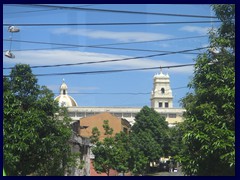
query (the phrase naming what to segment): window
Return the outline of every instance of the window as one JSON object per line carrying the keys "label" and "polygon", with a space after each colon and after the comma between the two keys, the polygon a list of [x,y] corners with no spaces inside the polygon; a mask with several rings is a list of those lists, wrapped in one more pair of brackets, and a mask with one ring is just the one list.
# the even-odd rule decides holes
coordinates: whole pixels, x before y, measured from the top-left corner
{"label": "window", "polygon": [[87,112],[86,115],[86,117],[94,115],[94,112]]}
{"label": "window", "polygon": [[131,113],[123,113],[123,117],[131,117]]}
{"label": "window", "polygon": [[122,117],[122,113],[115,113],[113,114],[117,117]]}
{"label": "window", "polygon": [[75,117],[75,112],[68,112],[68,116],[71,117]]}
{"label": "window", "polygon": [[165,89],[163,88],[161,88],[161,93],[164,94],[165,93]]}
{"label": "window", "polygon": [[159,107],[162,107],[163,105],[163,103],[161,102],[159,102]]}
{"label": "window", "polygon": [[65,89],[64,91],[63,89],[63,95],[67,94],[66,93]]}
{"label": "window", "polygon": [[169,118],[176,118],[176,114],[169,114]]}
{"label": "window", "polygon": [[77,117],[84,117],[84,113],[82,112],[77,112]]}
{"label": "window", "polygon": [[168,102],[165,102],[165,106],[167,109],[169,105]]}

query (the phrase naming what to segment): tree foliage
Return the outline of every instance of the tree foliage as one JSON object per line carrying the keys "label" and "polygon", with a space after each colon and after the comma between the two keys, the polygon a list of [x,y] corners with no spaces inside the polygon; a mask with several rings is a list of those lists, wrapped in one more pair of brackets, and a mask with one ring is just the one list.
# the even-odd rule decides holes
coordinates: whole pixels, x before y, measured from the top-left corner
{"label": "tree foliage", "polygon": [[[109,121],[104,121],[103,126],[105,130],[104,134],[108,136],[101,141],[97,141],[92,149],[92,151],[95,156],[94,163],[94,167],[97,172],[103,172],[109,175],[110,169],[113,169],[123,173],[130,172],[135,175],[144,174],[149,171],[149,166],[150,162],[158,162],[159,158],[164,156],[165,154],[169,154],[170,145],[168,140],[170,140],[168,130],[168,124],[162,116],[158,113],[149,107],[145,106],[141,110],[136,116],[136,121],[134,125],[130,134],[127,134],[123,132],[118,133],[113,137],[112,135],[113,131],[111,127],[106,123]],[[96,130],[92,129],[92,139],[98,139],[97,136],[99,135]]]}
{"label": "tree foliage", "polygon": [[[44,86],[40,87],[37,83],[37,78],[33,75],[29,65],[19,64],[12,69],[9,78],[4,77],[3,81],[4,88],[3,101],[4,108],[3,112],[4,118],[3,124],[4,130],[3,135],[4,133],[4,167],[8,175],[26,175],[30,174],[47,175],[63,175],[68,166],[69,160],[71,156],[70,148],[68,145],[68,141],[71,135],[71,130],[69,124],[69,119],[67,116],[66,111],[60,111],[56,102],[54,102],[54,94]],[[56,120],[55,115],[58,111],[65,118],[61,121]]]}
{"label": "tree foliage", "polygon": [[[98,140],[92,148],[92,151],[95,157],[93,162],[94,168],[98,173],[106,173],[109,177],[110,169],[114,168],[113,160],[114,156],[114,138],[112,137],[111,136],[113,132],[113,129],[109,126],[108,121],[109,120],[104,120],[104,122],[103,127],[105,131],[104,135],[106,135],[108,136],[103,139],[103,142],[99,141]],[[92,132],[95,133],[91,136],[95,138],[91,138],[95,140],[99,139],[98,136],[100,134],[98,130],[93,128]]]}
{"label": "tree foliage", "polygon": [[94,144],[99,141],[100,133],[100,132],[97,127],[94,127],[92,130],[92,135],[90,137],[90,141],[93,145]]}
{"label": "tree foliage", "polygon": [[185,146],[182,142],[182,138],[184,133],[184,124],[182,123],[178,123],[176,126],[169,128],[169,135],[170,139],[169,137],[170,150],[168,154],[170,154],[168,155],[174,158],[180,154],[185,148]]}
{"label": "tree foliage", "polygon": [[[220,5],[212,5],[217,17],[222,21],[222,24],[217,31],[212,30],[210,33],[210,44],[212,49],[198,56],[195,67],[194,76],[189,86],[194,89],[194,93],[189,93],[182,101],[184,108],[186,108],[184,127],[185,131],[183,138],[186,148],[180,159],[183,165],[184,172],[189,175],[235,175],[235,5],[224,4]],[[211,63],[214,59],[216,63]]]}
{"label": "tree foliage", "polygon": [[157,161],[158,163],[159,158],[169,154],[170,147],[169,144],[168,128],[168,124],[164,117],[163,117],[153,109],[150,108],[146,106],[144,106],[141,110],[136,116],[135,119],[135,123],[132,128],[131,136],[131,140],[134,148],[135,148],[141,151],[148,160],[148,164],[149,166],[150,162]]}

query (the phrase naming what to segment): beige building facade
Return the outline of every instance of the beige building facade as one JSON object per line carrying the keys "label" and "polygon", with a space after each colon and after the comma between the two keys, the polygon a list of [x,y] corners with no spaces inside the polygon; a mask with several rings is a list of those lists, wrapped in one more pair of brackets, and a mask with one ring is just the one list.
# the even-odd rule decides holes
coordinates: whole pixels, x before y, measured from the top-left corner
{"label": "beige building facade", "polygon": [[[173,99],[172,92],[170,84],[170,78],[168,74],[164,74],[161,72],[154,75],[153,80],[153,88],[151,94],[151,107],[155,110],[160,114],[165,117],[167,122],[169,123],[169,127],[175,126],[178,123],[184,121],[182,116],[185,109],[179,108],[173,108]],[[119,118],[127,119],[132,126],[135,121],[136,114],[140,111],[142,107],[84,107],[78,106],[76,101],[72,97],[68,95],[68,88],[64,80],[60,88],[60,95],[55,98],[59,103],[59,105],[64,106],[68,108],[69,117],[71,117],[75,121],[87,117],[102,113],[107,112]]]}

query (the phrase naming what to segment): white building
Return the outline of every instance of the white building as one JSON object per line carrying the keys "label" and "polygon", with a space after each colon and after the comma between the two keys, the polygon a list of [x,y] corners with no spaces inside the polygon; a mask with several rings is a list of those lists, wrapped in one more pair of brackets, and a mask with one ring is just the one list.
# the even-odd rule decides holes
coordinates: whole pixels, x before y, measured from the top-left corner
{"label": "white building", "polygon": [[[173,100],[172,91],[170,85],[170,78],[168,74],[164,75],[162,72],[159,74],[154,75],[153,80],[153,89],[151,95],[151,107],[165,117],[168,122],[170,127],[178,123],[183,121],[182,116],[185,110],[181,108],[173,108]],[[60,106],[68,107],[69,116],[74,120],[78,120],[85,117],[104,112],[108,112],[120,118],[123,118],[127,120],[132,124],[134,124],[134,120],[137,113],[142,109],[138,107],[79,107],[74,99],[70,96],[68,94],[67,90],[68,88],[64,80],[60,88],[60,95],[55,98],[59,103]]]}

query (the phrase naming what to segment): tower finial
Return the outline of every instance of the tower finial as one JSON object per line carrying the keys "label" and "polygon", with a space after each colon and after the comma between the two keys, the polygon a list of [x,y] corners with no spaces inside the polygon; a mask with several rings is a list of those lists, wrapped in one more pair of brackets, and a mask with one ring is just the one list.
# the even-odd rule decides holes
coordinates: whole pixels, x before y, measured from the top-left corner
{"label": "tower finial", "polygon": [[63,83],[65,83],[65,79],[63,77]]}

